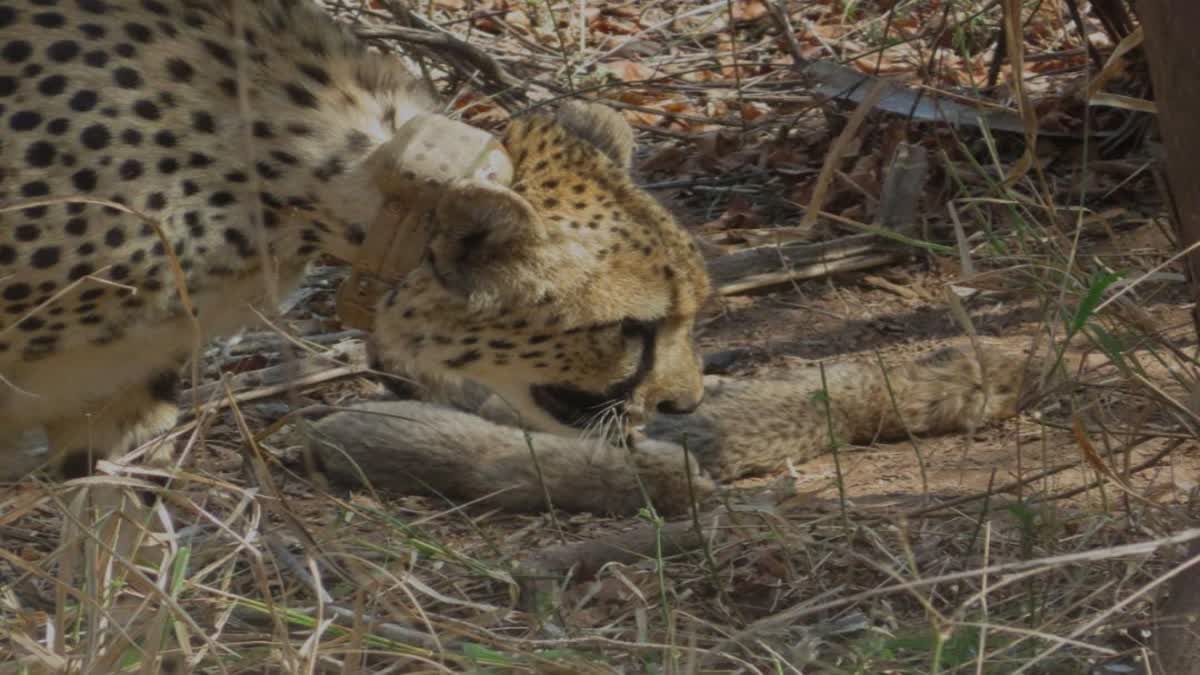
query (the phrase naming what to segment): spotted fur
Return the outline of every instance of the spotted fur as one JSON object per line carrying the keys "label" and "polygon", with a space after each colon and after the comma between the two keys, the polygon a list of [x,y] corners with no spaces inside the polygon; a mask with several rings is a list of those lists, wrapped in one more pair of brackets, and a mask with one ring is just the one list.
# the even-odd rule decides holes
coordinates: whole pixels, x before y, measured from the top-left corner
{"label": "spotted fur", "polygon": [[[308,0],[11,0],[0,5],[0,421],[0,434],[44,426],[65,468],[84,473],[93,457],[119,452],[175,423],[172,377],[200,339],[230,333],[299,281],[310,260],[323,253],[351,260],[382,203],[404,196],[383,193],[370,174],[371,158],[413,116],[433,110],[432,97],[396,60],[371,51]],[[620,116],[607,109],[575,103],[553,116],[530,116],[513,123],[503,141],[516,166],[513,189],[471,184],[447,187],[426,261],[380,305],[376,335],[382,363],[408,363],[481,382],[508,399],[529,425],[552,431],[573,431],[615,404],[633,421],[656,409],[674,413],[694,409],[704,391],[691,341],[692,322],[709,289],[702,262],[684,230],[628,177],[632,132]]]}

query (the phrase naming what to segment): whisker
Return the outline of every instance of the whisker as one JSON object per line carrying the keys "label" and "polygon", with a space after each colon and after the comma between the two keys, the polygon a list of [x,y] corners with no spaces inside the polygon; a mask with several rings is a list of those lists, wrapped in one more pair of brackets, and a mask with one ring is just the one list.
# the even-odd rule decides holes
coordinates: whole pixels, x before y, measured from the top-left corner
{"label": "whisker", "polygon": [[583,436],[587,439],[597,438],[605,442],[610,442],[614,436],[613,431],[623,428],[624,417],[622,407],[622,401],[616,400],[606,404],[592,414],[584,425]]}

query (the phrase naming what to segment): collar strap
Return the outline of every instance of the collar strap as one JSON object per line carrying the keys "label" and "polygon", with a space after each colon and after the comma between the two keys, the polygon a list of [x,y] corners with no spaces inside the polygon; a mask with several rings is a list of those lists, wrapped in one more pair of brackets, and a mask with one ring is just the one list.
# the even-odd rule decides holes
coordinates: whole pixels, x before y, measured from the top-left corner
{"label": "collar strap", "polygon": [[375,311],[381,297],[417,267],[424,257],[435,226],[434,213],[439,200],[452,188],[450,184],[462,180],[510,185],[513,171],[511,161],[500,142],[485,131],[439,115],[422,114],[405,123],[388,142],[372,153],[367,160],[367,171],[385,200],[368,228],[349,275],[339,288],[336,301],[338,315],[344,325],[368,331],[373,329]]}

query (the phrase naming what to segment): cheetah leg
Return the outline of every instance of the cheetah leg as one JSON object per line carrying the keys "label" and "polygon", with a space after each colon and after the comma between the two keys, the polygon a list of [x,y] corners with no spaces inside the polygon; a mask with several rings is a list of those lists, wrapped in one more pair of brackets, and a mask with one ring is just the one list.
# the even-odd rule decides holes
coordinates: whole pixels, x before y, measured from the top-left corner
{"label": "cheetah leg", "polygon": [[[172,428],[179,416],[174,397],[179,377],[176,370],[161,372],[143,384],[129,388],[112,398],[93,413],[56,421],[46,426],[53,466],[63,478],[71,479],[91,475],[98,460],[115,458]],[[173,448],[169,442],[157,442],[147,451],[144,461],[155,466],[164,466],[172,460]]]}
{"label": "cheetah leg", "polygon": [[[174,425],[179,413],[174,402],[178,371],[164,371],[141,385],[128,388],[89,414],[56,421],[46,427],[54,469],[64,478],[78,478],[92,474],[97,460],[114,458],[159,436]],[[83,544],[85,553],[82,559],[97,570],[121,570],[123,565],[108,565],[113,555],[129,561],[158,566],[164,558],[166,548],[157,536],[165,531],[165,524],[158,515],[161,509],[150,491],[135,495],[125,488],[106,484],[88,486],[70,503],[82,506],[75,514],[75,521],[88,529],[63,543],[72,544],[72,539]],[[156,440],[145,456],[145,462],[162,467],[171,461],[174,446],[170,441]]]}

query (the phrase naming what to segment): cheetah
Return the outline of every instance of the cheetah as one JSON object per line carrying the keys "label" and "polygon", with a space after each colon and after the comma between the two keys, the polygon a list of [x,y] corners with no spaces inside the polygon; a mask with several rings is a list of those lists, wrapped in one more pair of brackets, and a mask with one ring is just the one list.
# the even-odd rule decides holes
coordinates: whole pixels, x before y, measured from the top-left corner
{"label": "cheetah", "polygon": [[415,265],[392,283],[371,310],[380,363],[412,362],[425,371],[479,382],[506,399],[532,429],[569,435],[614,416],[613,434],[623,434],[655,414],[693,412],[704,394],[700,364],[693,346],[693,323],[710,290],[702,258],[686,231],[629,177],[634,133],[622,116],[607,107],[580,103],[516,118],[496,143],[504,158],[502,170],[439,181],[427,209],[407,187],[421,182],[420,171],[453,153],[447,136],[416,156],[400,142],[416,119],[466,127],[437,113],[434,95],[396,58],[372,50],[310,0],[7,0],[0,13],[0,437],[43,428],[49,441],[53,468],[65,477],[87,475],[97,459],[122,454],[176,424],[175,391],[181,370],[201,342],[252,323],[322,255],[353,263],[366,255],[375,233],[397,227],[412,211],[430,215],[427,237],[402,241]]}

